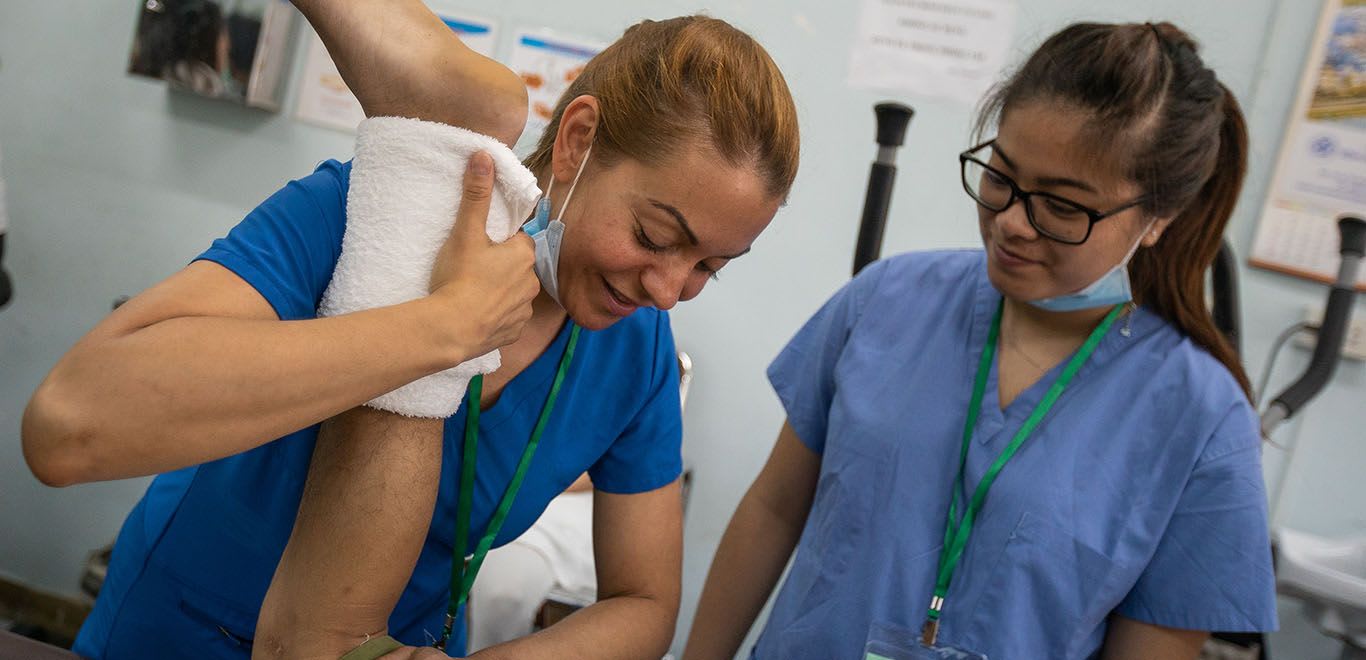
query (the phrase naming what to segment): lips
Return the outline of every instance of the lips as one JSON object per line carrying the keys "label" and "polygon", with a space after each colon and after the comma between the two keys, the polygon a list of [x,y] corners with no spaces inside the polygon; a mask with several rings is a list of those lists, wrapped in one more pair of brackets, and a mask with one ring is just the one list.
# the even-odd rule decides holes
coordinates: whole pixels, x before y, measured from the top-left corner
{"label": "lips", "polygon": [[1016,267],[1020,267],[1030,265],[1037,265],[1041,263],[1037,260],[1029,258],[1006,248],[1000,242],[994,242],[997,260],[1004,265]]}
{"label": "lips", "polygon": [[614,288],[604,279],[603,283],[607,293],[606,299],[609,310],[616,316],[626,316],[634,312],[640,305],[629,298],[622,294]]}

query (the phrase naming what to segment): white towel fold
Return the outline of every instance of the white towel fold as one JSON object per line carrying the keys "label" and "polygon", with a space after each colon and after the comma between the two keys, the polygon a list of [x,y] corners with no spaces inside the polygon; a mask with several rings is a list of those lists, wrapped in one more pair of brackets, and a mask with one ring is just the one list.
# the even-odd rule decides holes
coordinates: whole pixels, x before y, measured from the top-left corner
{"label": "white towel fold", "polygon": [[[481,150],[491,154],[495,165],[495,186],[486,231],[491,240],[501,243],[513,235],[531,212],[540,194],[533,174],[520,163],[510,149],[493,138],[449,125],[403,118],[381,117],[365,119],[359,126],[347,200],[347,219],[341,254],[319,310],[321,316],[332,316],[410,301],[428,295],[429,278],[438,252],[450,233],[462,193],[463,179],[469,156]],[[447,370],[420,379],[370,401],[367,405],[409,416],[439,418],[455,413],[471,377],[493,371],[500,365],[499,353],[494,351]]]}

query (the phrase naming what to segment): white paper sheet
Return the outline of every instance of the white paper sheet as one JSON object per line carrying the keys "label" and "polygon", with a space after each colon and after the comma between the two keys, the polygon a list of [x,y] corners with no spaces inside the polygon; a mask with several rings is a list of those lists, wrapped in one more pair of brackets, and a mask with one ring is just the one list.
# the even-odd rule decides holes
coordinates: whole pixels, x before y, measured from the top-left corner
{"label": "white paper sheet", "polygon": [[1014,31],[1016,8],[1015,0],[863,0],[856,37],[851,50],[847,80],[850,86],[903,92],[930,97],[945,98],[974,105],[996,80],[1003,65]]}

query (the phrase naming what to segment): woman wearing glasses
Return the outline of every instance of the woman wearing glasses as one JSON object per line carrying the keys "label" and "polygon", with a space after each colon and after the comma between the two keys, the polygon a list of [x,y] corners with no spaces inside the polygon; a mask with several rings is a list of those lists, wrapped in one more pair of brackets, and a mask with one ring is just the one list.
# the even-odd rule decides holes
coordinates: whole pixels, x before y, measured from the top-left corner
{"label": "woman wearing glasses", "polygon": [[730,658],[797,548],[753,658],[1195,658],[1209,631],[1266,631],[1277,625],[1257,427],[1245,374],[1206,310],[1203,283],[1244,178],[1247,137],[1238,103],[1201,60],[1192,39],[1170,23],[1120,25],[1076,24],[1052,37],[984,103],[977,132],[995,125],[996,135],[960,155],[964,189],[976,202],[984,250],[908,254],[871,265],[816,313],[772,364],[768,374],[789,416],[765,468],[738,507],[714,560],[690,638],[687,658]]}

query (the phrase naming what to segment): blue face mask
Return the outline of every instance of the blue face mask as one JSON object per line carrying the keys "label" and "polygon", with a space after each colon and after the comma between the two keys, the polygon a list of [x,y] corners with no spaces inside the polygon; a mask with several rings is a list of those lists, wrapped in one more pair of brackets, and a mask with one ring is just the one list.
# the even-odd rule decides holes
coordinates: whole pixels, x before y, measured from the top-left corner
{"label": "blue face mask", "polygon": [[1153,223],[1149,223],[1122,261],[1089,285],[1073,293],[1030,301],[1029,304],[1041,309],[1056,312],[1064,312],[1101,307],[1106,307],[1132,301],[1132,293],[1130,277],[1126,267]]}
{"label": "blue face mask", "polygon": [[545,193],[538,202],[533,217],[525,223],[521,229],[534,239],[535,259],[534,269],[545,291],[558,303],[562,304],[558,287],[558,264],[565,225],[559,220],[563,215],[591,153],[591,144],[576,174],[559,214],[555,219],[551,219],[551,192],[553,188],[554,178],[552,174]]}

